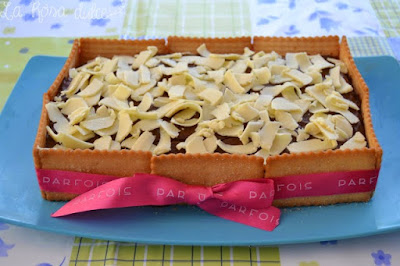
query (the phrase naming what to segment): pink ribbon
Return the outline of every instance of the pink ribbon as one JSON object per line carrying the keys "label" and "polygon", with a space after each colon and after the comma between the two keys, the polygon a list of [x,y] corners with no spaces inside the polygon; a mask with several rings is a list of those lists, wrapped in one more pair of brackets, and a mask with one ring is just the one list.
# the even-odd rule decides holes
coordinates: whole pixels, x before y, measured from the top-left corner
{"label": "pink ribbon", "polygon": [[97,187],[73,199],[52,215],[52,217],[57,217],[94,210],[126,207],[139,206],[160,206],[184,203],[195,205],[209,213],[225,219],[237,222],[265,230],[272,231],[279,223],[280,209],[271,206],[274,196],[274,185],[272,179],[262,179],[239,181],[216,185],[211,187],[193,186],[184,184],[169,178],[148,174],[135,174],[135,177],[129,177],[119,178]]}
{"label": "pink ribbon", "polygon": [[67,204],[51,216],[58,217],[76,213],[94,210],[135,206],[145,206],[150,205],[157,206],[170,205],[185,203],[198,206],[209,213],[223,218],[265,230],[271,231],[279,224],[280,210],[271,206],[273,199],[284,199],[288,198],[322,196],[374,191],[378,180],[379,169],[322,173],[287,176],[277,178],[237,181],[229,183],[216,185],[211,187],[191,186],[169,178],[147,174],[137,174],[133,177],[123,177],[58,170],[36,169],[40,188],[44,191],[78,194],[82,194]]}

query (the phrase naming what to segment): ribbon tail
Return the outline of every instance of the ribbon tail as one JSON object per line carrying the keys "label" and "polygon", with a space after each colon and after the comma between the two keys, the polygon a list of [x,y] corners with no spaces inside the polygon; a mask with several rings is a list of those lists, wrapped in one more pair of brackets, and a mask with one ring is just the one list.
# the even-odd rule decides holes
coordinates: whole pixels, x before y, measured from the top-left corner
{"label": "ribbon tail", "polygon": [[55,217],[59,217],[89,211],[104,209],[118,208],[140,206],[161,206],[175,204],[179,202],[175,199],[156,196],[157,187],[157,183],[165,185],[163,186],[184,187],[177,182],[169,180],[165,178],[150,175],[142,174],[134,177],[125,177],[113,180],[96,188],[82,194],[67,203],[57,211],[50,216]]}
{"label": "ribbon tail", "polygon": [[268,231],[273,231],[275,227],[279,224],[280,215],[281,213],[279,209],[275,207],[271,206],[263,208],[257,208],[255,209],[244,206],[236,205],[216,198],[212,198],[198,204],[199,207],[209,213],[222,218],[254,227],[257,228]]}

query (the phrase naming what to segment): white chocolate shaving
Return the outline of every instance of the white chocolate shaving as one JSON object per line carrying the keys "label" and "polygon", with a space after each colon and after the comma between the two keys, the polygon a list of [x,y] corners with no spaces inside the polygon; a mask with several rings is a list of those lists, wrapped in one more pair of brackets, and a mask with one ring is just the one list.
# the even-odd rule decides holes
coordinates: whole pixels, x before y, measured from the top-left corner
{"label": "white chocolate shaving", "polygon": [[155,137],[151,132],[145,131],[139,137],[134,144],[131,149],[134,150],[136,150],[149,151],[155,139]]}
{"label": "white chocolate shaving", "polygon": [[220,70],[211,71],[207,71],[207,75],[212,79],[214,79],[215,83],[219,84],[223,82],[224,80],[225,69],[218,69]]}
{"label": "white chocolate shaving", "polygon": [[302,86],[310,84],[313,80],[314,79],[310,76],[299,71],[295,69],[291,69],[290,71],[285,72],[285,75],[290,77],[291,78],[301,83]]}
{"label": "white chocolate shaving", "polygon": [[117,66],[118,60],[119,59],[115,58],[111,60],[107,60],[103,65],[101,70],[101,74],[105,75],[111,72],[114,72]]}
{"label": "white chocolate shaving", "polygon": [[320,72],[316,71],[310,71],[306,73],[312,78],[312,80],[311,84],[317,84],[322,82],[323,81],[322,74]]}
{"label": "white chocolate shaving", "polygon": [[114,97],[120,100],[126,100],[131,94],[131,89],[128,87],[122,84],[120,84],[116,89],[114,93],[113,94]]}
{"label": "white chocolate shaving", "polygon": [[60,132],[56,134],[47,126],[46,128],[49,135],[57,142],[63,145],[64,147],[74,149],[86,149],[94,147],[94,145],[90,143],[85,142],[71,135]]}
{"label": "white chocolate shaving", "polygon": [[330,69],[329,73],[331,78],[332,78],[333,84],[336,89],[339,89],[341,87],[340,76],[340,68],[341,67],[337,66],[331,69]]}
{"label": "white chocolate shaving", "polygon": [[67,97],[69,97],[77,92],[78,88],[79,90],[78,85],[79,85],[81,81],[84,76],[84,73],[78,73],[72,80],[67,89],[61,93],[67,95]]}
{"label": "white chocolate shaving", "polygon": [[117,99],[113,97],[106,97],[99,101],[99,105],[103,105],[114,109],[118,111],[129,108],[129,106],[126,101],[122,101]]}
{"label": "white chocolate shaving", "polygon": [[144,112],[148,111],[148,110],[151,106],[153,102],[153,98],[152,94],[148,93],[146,93],[143,98],[138,107],[137,107],[140,112]]}
{"label": "white chocolate shaving", "polygon": [[119,126],[119,122],[118,119],[116,119],[111,127],[93,131],[98,135],[101,136],[110,136],[116,134],[118,131]]}
{"label": "white chocolate shaving", "polygon": [[103,84],[100,80],[96,79],[93,79],[89,85],[82,91],[77,94],[78,95],[82,97],[88,97],[93,96],[99,93],[101,90],[103,86]]}
{"label": "white chocolate shaving", "polygon": [[343,94],[353,91],[353,87],[349,84],[346,81],[341,75],[340,78],[340,88],[337,88],[337,91],[342,94]]}
{"label": "white chocolate shaving", "polygon": [[214,89],[207,88],[198,94],[200,98],[205,100],[209,102],[210,104],[214,106],[220,102],[223,96],[223,94],[221,91]]}
{"label": "white chocolate shaving", "polygon": [[191,138],[186,145],[186,152],[189,153],[207,153],[207,150],[204,144],[203,137],[199,136],[194,136],[196,137]]}
{"label": "white chocolate shaving", "polygon": [[261,67],[263,68],[253,69],[254,76],[255,74],[256,79],[259,84],[267,84],[269,81],[271,77],[271,73],[269,69],[270,68],[265,67]]}
{"label": "white chocolate shaving", "polygon": [[335,126],[335,129],[338,135],[338,141],[344,141],[348,139],[352,136],[353,136],[353,129],[352,125],[348,122],[348,120],[341,115],[333,115],[331,118],[331,119]]}
{"label": "white chocolate shaving", "polygon": [[210,54],[210,53],[207,49],[205,44],[204,43],[197,48],[197,52],[202,56],[204,57],[208,57]]}
{"label": "white chocolate shaving", "polygon": [[161,127],[160,132],[160,138],[159,142],[153,152],[154,154],[158,155],[169,152],[171,149],[171,138],[169,134],[163,129]]}
{"label": "white chocolate shaving", "polygon": [[320,54],[316,55],[310,56],[311,62],[314,64],[311,67],[316,70],[319,71],[326,68],[330,68],[334,66],[334,65],[325,60]]}
{"label": "white chocolate shaving", "polygon": [[336,65],[334,66],[338,66],[340,67],[340,71],[343,73],[348,73],[348,70],[346,64],[343,64],[345,63],[337,59],[331,58],[327,58],[328,61],[334,64]]}
{"label": "white chocolate shaving", "polygon": [[356,132],[352,138],[351,138],[340,147],[340,149],[344,150],[345,149],[360,149],[366,147],[367,143],[364,136],[359,132]]}
{"label": "white chocolate shaving", "polygon": [[254,107],[260,111],[267,109],[271,102],[273,98],[271,95],[260,95],[255,102]]}
{"label": "white chocolate shaving", "polygon": [[227,87],[233,92],[239,94],[244,93],[245,91],[245,90],[239,83],[236,79],[231,70],[229,70],[225,73],[224,78],[224,82]]}
{"label": "white chocolate shaving", "polygon": [[88,107],[88,106],[83,98],[75,97],[73,97],[69,99],[64,103],[61,103],[57,105],[60,109],[61,107],[61,113],[67,115],[71,114],[74,111],[79,108],[84,107]]}
{"label": "white chocolate shaving", "polygon": [[126,138],[123,142],[122,140],[121,145],[122,148],[126,148],[131,149],[135,142],[136,142],[137,138],[138,137],[128,137],[130,138]]}
{"label": "white chocolate shaving", "polygon": [[141,65],[138,70],[139,78],[140,83],[145,84],[146,84],[150,83],[151,79],[150,71],[145,65]]}
{"label": "white chocolate shaving", "polygon": [[279,128],[279,123],[277,122],[266,122],[262,129],[261,129],[259,133],[260,135],[260,144],[261,148],[268,150],[270,150],[270,149],[272,145],[276,134]]}
{"label": "white chocolate shaving", "polygon": [[277,133],[275,137],[272,145],[270,150],[270,154],[273,155],[277,155],[283,152],[287,147],[292,140],[292,138],[291,134],[285,133]]}
{"label": "white chocolate shaving", "polygon": [[300,66],[299,65],[296,59],[296,54],[294,53],[286,53],[285,57],[286,61],[286,64],[289,68],[296,69]]}
{"label": "white chocolate shaving", "polygon": [[205,138],[203,143],[208,153],[212,153],[216,150],[218,146],[217,145],[217,139],[215,135],[211,135],[210,137]]}
{"label": "white chocolate shaving", "polygon": [[69,124],[72,125],[74,125],[80,122],[88,115],[90,108],[88,107],[81,107],[76,109],[72,112],[72,113],[68,115],[68,119],[70,120]]}
{"label": "white chocolate shaving", "polygon": [[241,124],[239,125],[230,127],[226,127],[221,129],[216,130],[217,133],[222,136],[238,137],[239,136],[243,133],[244,128],[243,124]]}
{"label": "white chocolate shaving", "polygon": [[94,131],[94,130],[98,130],[108,128],[112,126],[115,120],[116,116],[113,110],[110,115],[110,116],[102,118],[98,118],[90,120],[86,120],[81,122],[80,125],[87,129]]}
{"label": "white chocolate shaving", "polygon": [[317,151],[322,151],[330,149],[334,149],[337,145],[337,142],[334,140],[328,140],[310,139],[312,140],[308,140],[297,142],[292,143],[287,146],[287,149],[292,153],[304,152]]}
{"label": "white chocolate shaving", "polygon": [[304,129],[300,128],[302,129],[297,130],[298,134],[296,138],[297,143],[298,142],[306,140],[310,137],[310,135],[306,133]]}
{"label": "white chocolate shaving", "polygon": [[306,53],[297,53],[295,56],[295,58],[299,66],[301,71],[306,72],[309,67],[312,66],[312,65],[308,56]]}
{"label": "white chocolate shaving", "polygon": [[259,131],[264,124],[264,122],[262,121],[250,121],[246,126],[245,130],[243,132],[239,137],[239,138],[243,144],[247,144],[249,141],[250,135],[251,133]]}
{"label": "white chocolate shaving", "polygon": [[109,150],[111,148],[112,138],[109,136],[104,136],[97,139],[93,142],[94,146],[95,149],[102,150]]}
{"label": "white chocolate shaving", "polygon": [[120,142],[125,139],[125,138],[130,132],[132,128],[132,121],[128,113],[122,111],[118,113],[118,118],[119,124],[118,131],[116,137],[116,141]]}
{"label": "white chocolate shaving", "polygon": [[133,88],[137,88],[139,85],[139,73],[136,71],[125,71],[123,77],[123,79],[127,85],[133,87]]}
{"label": "white chocolate shaving", "polygon": [[257,151],[257,147],[251,143],[249,143],[245,145],[232,145],[226,144],[220,140],[217,140],[217,143],[218,147],[219,147],[226,152],[230,153],[241,154],[252,154],[256,152]]}
{"label": "white chocolate shaving", "polygon": [[168,135],[172,138],[176,138],[179,134],[180,130],[171,123],[169,123],[165,121],[160,120],[159,122],[162,129],[164,129]]}
{"label": "white chocolate shaving", "polygon": [[119,142],[113,141],[111,143],[110,150],[121,150],[121,144]]}
{"label": "white chocolate shaving", "polygon": [[57,133],[63,132],[67,133],[68,132],[70,127],[67,119],[65,118],[57,107],[55,103],[49,102],[51,103],[47,103],[45,107],[46,107],[50,121],[52,121],[54,124],[54,129],[55,129]]}
{"label": "white chocolate shaving", "polygon": [[184,93],[186,89],[186,86],[182,85],[174,85],[176,86],[172,86],[168,91],[169,98],[174,100],[177,99],[183,98]]}
{"label": "white chocolate shaving", "polygon": [[237,107],[235,109],[234,113],[237,113],[242,119],[243,122],[247,122],[251,120],[256,119],[259,115],[259,111],[253,107],[248,103],[243,103],[245,104],[241,104]]}
{"label": "white chocolate shaving", "polygon": [[271,103],[271,107],[276,110],[287,111],[302,111],[302,109],[296,104],[282,97],[276,97],[278,98],[274,98]]}
{"label": "white chocolate shaving", "polygon": [[310,119],[318,128],[323,135],[324,135],[326,139],[333,140],[337,140],[339,137],[334,128],[334,124],[324,115],[314,118],[316,119],[310,118]]}
{"label": "white chocolate shaving", "polygon": [[288,128],[286,129],[294,130],[299,126],[297,122],[296,122],[291,114],[287,112],[278,110],[275,113],[275,119],[281,124],[283,128]]}
{"label": "white chocolate shaving", "polygon": [[132,62],[132,67],[133,69],[137,69],[142,65],[146,63],[147,61],[148,60],[156,54],[158,49],[155,47],[148,47],[148,49],[149,50],[140,52],[140,53],[137,58],[136,57],[133,63]]}

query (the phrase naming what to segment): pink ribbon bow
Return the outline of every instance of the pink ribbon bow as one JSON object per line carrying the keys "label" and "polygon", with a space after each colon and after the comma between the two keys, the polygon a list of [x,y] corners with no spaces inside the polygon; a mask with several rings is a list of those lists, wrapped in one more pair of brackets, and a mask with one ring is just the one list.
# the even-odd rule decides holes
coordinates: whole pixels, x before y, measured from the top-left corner
{"label": "pink ribbon bow", "polygon": [[209,187],[187,185],[175,180],[165,177],[148,174],[135,174],[134,177],[126,177],[115,179],[109,182],[84,193],[70,201],[52,215],[52,217],[58,217],[88,211],[103,209],[138,206],[158,206],[171,205],[183,203],[195,205],[209,213],[219,217],[251,226],[264,230],[271,231],[279,224],[280,209],[271,206],[274,196],[274,182],[270,179],[260,179],[230,182]]}

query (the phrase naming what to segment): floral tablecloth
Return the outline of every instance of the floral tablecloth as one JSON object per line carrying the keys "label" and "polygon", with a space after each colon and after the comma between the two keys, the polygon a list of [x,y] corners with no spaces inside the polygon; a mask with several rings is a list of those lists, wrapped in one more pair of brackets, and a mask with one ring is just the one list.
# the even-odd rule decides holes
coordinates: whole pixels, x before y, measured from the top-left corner
{"label": "floral tablecloth", "polygon": [[[32,0],[0,0],[0,111],[27,61],[33,56],[40,54],[65,56],[69,52],[73,38],[81,36],[98,36],[110,38],[150,38],[176,35],[221,37],[226,36],[251,36],[264,35],[287,36],[347,35],[353,56],[390,55],[400,60],[400,1],[313,0],[260,0],[256,1],[232,0],[215,1],[211,0],[113,0],[105,1],[83,0],[60,1]],[[221,247],[148,245],[133,243],[121,243],[66,236],[38,231],[7,224],[0,222],[0,265],[198,265],[300,265],[304,266],[329,265],[400,265],[400,233],[347,240],[331,240],[317,243],[274,247]]]}

